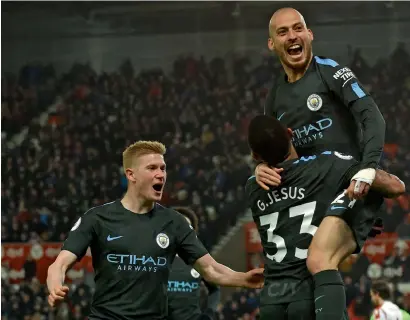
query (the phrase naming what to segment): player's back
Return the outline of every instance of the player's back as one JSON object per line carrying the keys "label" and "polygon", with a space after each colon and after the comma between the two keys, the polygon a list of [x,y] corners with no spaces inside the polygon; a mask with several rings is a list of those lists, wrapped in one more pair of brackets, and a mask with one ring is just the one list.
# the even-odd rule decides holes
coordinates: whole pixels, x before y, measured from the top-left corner
{"label": "player's back", "polygon": [[259,231],[264,251],[265,273],[265,285],[261,294],[261,304],[285,303],[298,300],[313,299],[313,289],[311,276],[306,266],[307,250],[314,235],[327,210],[328,206],[341,188],[344,174],[348,167],[352,166],[352,162],[348,161],[340,167],[340,158],[335,156],[333,152],[325,152],[321,155],[287,161],[277,166],[284,168],[281,185],[275,189],[266,191],[259,187],[254,177],[249,178],[246,186],[246,190],[255,222]]}
{"label": "player's back", "polygon": [[201,276],[195,269],[185,263],[182,259],[177,256],[174,261],[172,267],[168,280],[168,320],[182,320],[193,319],[201,314],[200,303],[200,292]]}

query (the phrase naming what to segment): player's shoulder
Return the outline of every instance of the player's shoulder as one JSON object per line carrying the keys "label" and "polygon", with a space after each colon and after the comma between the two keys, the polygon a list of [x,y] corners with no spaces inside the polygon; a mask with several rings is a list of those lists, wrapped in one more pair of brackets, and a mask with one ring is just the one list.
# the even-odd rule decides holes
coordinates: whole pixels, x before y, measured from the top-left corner
{"label": "player's shoulder", "polygon": [[253,175],[247,179],[245,186],[245,193],[249,196],[256,191],[261,190],[263,190],[258,184],[256,180],[256,176],[254,175]]}
{"label": "player's shoulder", "polygon": [[155,207],[155,212],[160,219],[165,221],[163,222],[169,221],[173,221],[179,223],[181,223],[181,221],[185,221],[184,216],[172,208],[166,207],[156,202]]}
{"label": "player's shoulder", "polygon": [[294,161],[293,164],[306,163],[311,162],[309,163],[313,163],[312,160],[325,161],[329,159],[335,159],[350,160],[354,159],[352,155],[346,154],[336,151],[324,151],[320,153],[319,154],[306,157],[301,157]]}
{"label": "player's shoulder", "polygon": [[316,70],[318,70],[321,75],[325,76],[326,79],[331,79],[334,81],[343,81],[343,83],[347,79],[355,76],[351,69],[344,65],[340,65],[336,60],[322,56],[314,56],[314,62],[316,66]]}
{"label": "player's shoulder", "polygon": [[179,217],[182,215],[173,209],[168,207],[166,207],[158,203],[156,203],[155,206],[155,212],[164,216],[165,217]]}
{"label": "player's shoulder", "polygon": [[322,68],[328,68],[336,70],[340,65],[338,62],[333,59],[323,56],[314,56],[313,60],[316,65]]}
{"label": "player's shoulder", "polygon": [[335,151],[324,151],[320,153],[315,155],[305,157],[301,157],[293,161],[293,167],[297,170],[293,170],[296,175],[301,175],[308,174],[316,168],[316,171],[326,171],[332,168],[336,164],[345,161],[354,161],[353,156],[339,152]]}
{"label": "player's shoulder", "polygon": [[114,210],[117,209],[118,205],[118,200],[110,202],[106,203],[105,203],[101,205],[93,207],[87,210],[84,214],[88,219],[95,218],[96,218],[100,215],[104,215],[108,214]]}

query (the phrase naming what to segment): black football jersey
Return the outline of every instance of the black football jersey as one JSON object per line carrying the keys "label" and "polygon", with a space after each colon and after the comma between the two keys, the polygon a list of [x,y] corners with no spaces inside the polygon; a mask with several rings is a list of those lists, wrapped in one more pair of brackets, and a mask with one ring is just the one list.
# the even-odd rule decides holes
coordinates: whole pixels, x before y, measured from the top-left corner
{"label": "black football jersey", "polygon": [[187,264],[192,265],[196,260],[205,255],[207,251],[198,239],[195,232],[189,225],[183,216],[172,210],[156,204],[153,210],[144,214],[136,214],[124,208],[120,200],[97,207],[92,208],[82,216],[72,228],[62,248],[71,252],[81,259],[89,246],[91,250],[96,286],[91,305],[90,319],[116,319],[120,320],[149,319],[165,319],[167,315],[167,287],[170,268],[177,253]]}
{"label": "black football jersey", "polygon": [[286,126],[293,130],[293,144],[299,156],[307,156],[327,150],[337,151],[349,154],[360,161],[362,146],[362,127],[355,118],[350,107],[355,101],[369,96],[369,94],[349,68],[340,66],[337,62],[331,59],[315,56],[304,76],[299,80],[293,83],[288,83],[284,76],[277,79],[270,90],[265,103],[265,114],[273,116]]}
{"label": "black football jersey", "polygon": [[[261,304],[275,304],[307,299],[312,299],[314,287],[311,276],[306,266],[307,250],[318,227],[325,215],[329,205],[338,193],[347,186],[351,178],[358,170],[358,163],[353,157],[334,152],[326,151],[321,154],[287,161],[279,165],[284,168],[281,185],[270,191],[263,190],[257,183],[255,177],[251,177],[246,184],[246,192],[251,210],[260,235],[264,253],[265,275],[265,285],[261,293]],[[335,211],[343,208],[334,207]]]}

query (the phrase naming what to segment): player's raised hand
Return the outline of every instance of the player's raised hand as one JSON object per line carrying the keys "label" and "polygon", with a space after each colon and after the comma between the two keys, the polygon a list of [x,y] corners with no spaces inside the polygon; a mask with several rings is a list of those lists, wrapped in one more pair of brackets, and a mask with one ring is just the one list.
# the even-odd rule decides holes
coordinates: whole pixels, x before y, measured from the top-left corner
{"label": "player's raised hand", "polygon": [[368,193],[370,189],[370,185],[367,183],[359,181],[353,180],[352,180],[346,192],[350,200],[357,199],[355,200],[362,199],[363,199]]}
{"label": "player's raised hand", "polygon": [[264,278],[263,271],[264,273],[264,268],[257,268],[249,271],[245,273],[245,280],[244,287],[251,288],[255,289],[262,288],[264,284]]}
{"label": "player's raised hand", "polygon": [[49,291],[48,302],[51,308],[56,306],[64,300],[69,290],[70,289],[66,286],[61,285],[51,288],[49,286]]}
{"label": "player's raised hand", "polygon": [[265,190],[269,190],[269,186],[276,187],[281,184],[281,178],[280,174],[283,170],[283,168],[270,168],[267,164],[263,163],[262,163],[257,166],[255,170],[255,174],[256,180],[260,187],[261,187]]}
{"label": "player's raised hand", "polygon": [[346,192],[350,200],[355,199],[361,199],[367,195],[374,180],[376,175],[376,170],[372,168],[363,169],[354,175],[352,179],[349,187]]}

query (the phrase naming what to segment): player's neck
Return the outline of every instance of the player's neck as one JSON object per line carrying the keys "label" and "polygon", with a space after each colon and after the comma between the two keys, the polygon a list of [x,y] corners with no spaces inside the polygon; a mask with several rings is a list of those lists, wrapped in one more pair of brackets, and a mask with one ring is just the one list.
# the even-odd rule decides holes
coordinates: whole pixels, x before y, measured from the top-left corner
{"label": "player's neck", "polygon": [[285,64],[283,62],[282,65],[287,77],[287,81],[290,83],[293,83],[301,79],[304,75],[309,67],[312,60],[313,55],[312,54],[309,60],[309,61],[304,68],[299,69],[295,69],[291,68]]}
{"label": "player's neck", "polygon": [[378,303],[378,307],[380,307],[384,304],[385,300],[381,299],[379,299]]}
{"label": "player's neck", "polygon": [[128,190],[121,201],[122,205],[128,210],[134,213],[138,214],[142,214],[147,213],[153,209],[155,204],[155,202],[151,200],[147,200],[140,197],[134,192],[130,192],[130,190]]}
{"label": "player's neck", "polygon": [[289,155],[286,159],[286,161],[299,158],[299,157],[293,145],[290,146],[290,151]]}

